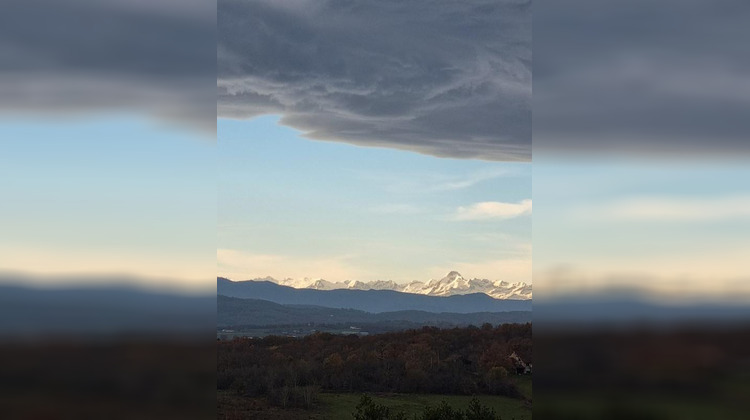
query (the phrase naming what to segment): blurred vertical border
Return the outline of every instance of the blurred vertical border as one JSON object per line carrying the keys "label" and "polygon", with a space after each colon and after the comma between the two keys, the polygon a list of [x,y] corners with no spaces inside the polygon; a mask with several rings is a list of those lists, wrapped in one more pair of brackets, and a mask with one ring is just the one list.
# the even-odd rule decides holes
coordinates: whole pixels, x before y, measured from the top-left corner
{"label": "blurred vertical border", "polygon": [[747,419],[747,397],[750,393],[750,264],[750,170],[750,142],[746,141],[750,132],[750,59],[745,42],[750,34],[750,3],[734,0],[706,1],[536,0],[534,6],[534,279],[537,293],[534,311],[535,379],[535,417],[539,419]]}
{"label": "blurred vertical border", "polygon": [[0,417],[7,419],[77,418],[140,419],[203,419],[215,417],[215,207],[214,152],[216,119],[215,102],[216,2],[199,0],[4,0],[0,17],[0,157],[0,218]]}

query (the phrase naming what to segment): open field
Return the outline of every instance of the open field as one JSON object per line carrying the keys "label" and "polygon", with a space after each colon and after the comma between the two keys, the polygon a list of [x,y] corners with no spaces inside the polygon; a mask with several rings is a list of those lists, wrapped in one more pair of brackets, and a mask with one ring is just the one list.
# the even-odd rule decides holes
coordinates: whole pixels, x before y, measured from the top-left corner
{"label": "open field", "polygon": [[[436,406],[445,401],[448,405],[462,410],[466,408],[473,397],[469,396],[412,394],[373,394],[372,398],[375,403],[384,405],[396,411],[403,411],[410,417],[416,414],[421,414],[426,406]],[[480,403],[491,408],[504,419],[531,419],[531,406],[527,402],[502,396],[479,396]],[[361,394],[333,394],[325,393],[320,395],[322,410],[327,416],[322,418],[339,419],[349,419],[360,399]]]}
{"label": "open field", "polygon": [[549,419],[570,419],[593,420],[604,419],[705,420],[711,419],[734,420],[744,420],[748,418],[747,403],[739,400],[729,401],[719,403],[715,400],[709,400],[700,397],[692,398],[681,396],[670,396],[662,394],[652,395],[639,395],[635,394],[621,395],[603,395],[595,393],[591,393],[584,395],[580,393],[558,393],[553,396],[542,398],[537,404],[535,410],[540,418]]}
{"label": "open field", "polygon": [[558,329],[555,333],[547,332],[535,335],[537,364],[545,367],[534,372],[537,397],[534,410],[539,418],[562,419],[670,419],[689,420],[720,419],[725,420],[748,419],[748,397],[750,389],[750,330],[745,324],[703,324],[695,323],[666,328],[638,328],[614,330],[598,329]]}
{"label": "open field", "polygon": [[[263,399],[241,397],[228,391],[218,391],[219,410],[217,418],[221,420],[237,420],[241,419],[276,420],[280,419],[299,420],[340,420],[351,419],[353,414],[362,394],[352,393],[320,393],[318,404],[312,410],[292,409],[283,409],[269,406]],[[398,411],[404,411],[409,416],[421,413],[427,405],[437,406],[443,401],[456,408],[465,409],[471,400],[472,396],[408,394],[369,394],[375,403],[382,404]],[[531,419],[531,405],[524,401],[501,396],[478,396],[481,403],[492,408],[506,420],[526,420]]]}
{"label": "open field", "polygon": [[513,383],[515,383],[518,388],[523,396],[530,401],[532,400],[532,376],[522,375],[524,376],[518,376],[513,379]]}

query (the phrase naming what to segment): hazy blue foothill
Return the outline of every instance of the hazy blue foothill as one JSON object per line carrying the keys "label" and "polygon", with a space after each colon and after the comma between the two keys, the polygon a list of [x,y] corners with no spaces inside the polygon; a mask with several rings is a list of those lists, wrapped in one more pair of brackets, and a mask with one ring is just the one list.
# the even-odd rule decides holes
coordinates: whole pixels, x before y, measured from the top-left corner
{"label": "hazy blue foothill", "polygon": [[615,325],[628,326],[641,324],[655,326],[664,326],[709,324],[715,326],[747,323],[750,319],[750,306],[739,303],[717,302],[686,302],[670,303],[646,298],[637,293],[605,292],[597,294],[563,297],[545,301],[534,309],[534,320],[543,322],[536,326],[542,329],[555,329],[562,325],[567,328],[580,327],[611,326]]}
{"label": "hazy blue foothill", "polygon": [[43,336],[47,334],[107,334],[130,333],[190,333],[211,331],[215,324],[215,299],[211,296],[198,296],[149,291],[133,287],[113,284],[105,286],[71,286],[62,288],[33,288],[6,284],[0,286],[0,336]]}
{"label": "hazy blue foothill", "polygon": [[417,325],[431,325],[460,326],[490,324],[531,322],[531,311],[459,313],[443,312],[439,313],[411,310],[375,313],[351,309],[330,308],[310,305],[283,305],[263,300],[234,298],[220,295],[217,298],[217,327],[244,326],[258,326],[320,324],[354,324],[358,325],[400,321]]}
{"label": "hazy blue foothill", "polygon": [[258,299],[285,305],[312,305],[332,308],[353,309],[367,312],[376,313],[413,310],[438,313],[442,312],[463,313],[523,311],[532,311],[532,300],[498,300],[481,293],[449,296],[429,296],[383,290],[333,290],[327,291],[307,289],[297,289],[268,282],[258,281],[234,281],[224,278],[217,278],[217,294],[230,297]]}

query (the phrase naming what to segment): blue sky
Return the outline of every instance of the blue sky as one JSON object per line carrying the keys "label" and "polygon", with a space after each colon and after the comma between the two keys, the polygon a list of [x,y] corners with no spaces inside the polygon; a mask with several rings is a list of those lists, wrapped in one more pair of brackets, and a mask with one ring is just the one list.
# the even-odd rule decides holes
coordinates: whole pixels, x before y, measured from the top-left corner
{"label": "blue sky", "polygon": [[305,139],[294,129],[278,124],[279,116],[264,116],[244,121],[221,119],[218,125],[219,204],[218,211],[219,274],[236,279],[270,276],[281,278],[314,277],[337,281],[349,279],[363,280],[388,279],[400,282],[440,277],[454,268],[466,276],[515,281],[530,281],[531,235],[531,164],[440,158],[392,149],[353,146],[348,144]]}
{"label": "blue sky", "polygon": [[140,116],[112,114],[96,116],[5,119],[0,126],[3,149],[0,159],[1,196],[0,217],[5,221],[0,241],[0,270],[40,275],[47,281],[53,281],[50,276],[81,274],[92,276],[125,274],[136,277],[144,286],[186,290],[205,291],[214,287],[215,265],[215,222],[216,202],[215,142],[188,130],[176,129]]}
{"label": "blue sky", "polygon": [[750,169],[741,162],[703,160],[680,161],[637,159],[574,159],[539,153],[535,155],[533,185],[537,207],[534,217],[534,274],[543,296],[561,292],[575,292],[590,287],[623,286],[674,298],[691,298],[697,296],[720,298],[749,296],[750,250],[747,239],[750,233]]}

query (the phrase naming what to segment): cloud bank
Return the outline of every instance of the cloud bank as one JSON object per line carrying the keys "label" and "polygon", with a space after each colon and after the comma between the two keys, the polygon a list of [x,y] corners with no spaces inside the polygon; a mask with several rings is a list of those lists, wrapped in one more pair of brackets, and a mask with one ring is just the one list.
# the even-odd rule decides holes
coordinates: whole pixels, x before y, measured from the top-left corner
{"label": "cloud bank", "polygon": [[217,111],[219,117],[245,119],[265,114],[282,114],[281,123],[299,129],[307,138],[345,142],[363,146],[396,148],[441,157],[512,161],[528,161],[531,157],[531,1],[520,0],[455,2],[447,0],[389,0],[365,2],[342,0],[251,1],[219,0],[218,5],[217,84],[218,88]]}
{"label": "cloud bank", "polygon": [[121,111],[143,113],[197,127],[214,136],[216,124],[215,113],[215,11],[213,3],[200,0],[107,0],[73,0],[62,2],[54,0],[9,0],[4,2],[0,20],[0,53],[4,59],[0,67],[0,112],[8,114],[84,114]]}
{"label": "cloud bank", "polygon": [[647,0],[573,0],[564,2],[550,1],[534,4],[534,151],[566,152],[575,155],[653,155],[672,158],[736,157],[738,152],[746,157],[750,152],[747,134],[750,128],[750,56],[746,54],[749,34],[750,3],[742,0],[670,0],[655,2]]}

